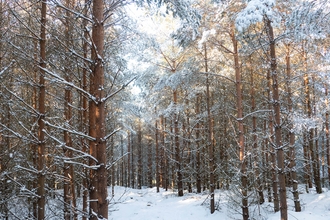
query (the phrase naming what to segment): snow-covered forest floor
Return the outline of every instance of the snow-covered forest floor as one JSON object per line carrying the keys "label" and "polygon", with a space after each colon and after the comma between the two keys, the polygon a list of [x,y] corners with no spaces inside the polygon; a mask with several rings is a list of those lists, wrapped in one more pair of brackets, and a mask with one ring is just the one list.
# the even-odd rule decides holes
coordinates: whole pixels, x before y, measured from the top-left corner
{"label": "snow-covered forest floor", "polygon": [[[176,192],[171,190],[166,191],[161,188],[159,193],[156,192],[156,187],[152,188],[134,189],[116,186],[114,189],[114,197],[110,200],[109,211],[109,220],[205,220],[241,220],[240,198],[235,197],[231,191],[219,190],[215,191],[216,210],[214,214],[210,214],[209,207],[208,193],[206,192],[200,194],[194,193],[185,193],[183,197],[178,197]],[[288,197],[288,214],[289,220],[330,220],[330,192],[327,188],[323,188],[323,194],[317,194],[314,189],[310,189],[310,193],[306,193],[303,184],[299,188],[302,211],[298,213],[294,211],[294,203],[290,192],[287,193]],[[261,205],[250,205],[249,210],[251,220],[280,220],[280,212],[273,213],[273,203],[266,202]],[[63,192],[61,190],[55,193],[53,198],[48,200],[47,206],[46,219],[53,220],[63,219],[63,203],[60,199]],[[17,203],[11,203],[11,219],[34,219],[28,217],[27,204]],[[110,199],[112,193],[112,188],[109,187],[108,192]],[[81,207],[81,199],[78,199],[78,207]],[[82,213],[79,213],[80,219]]]}
{"label": "snow-covered forest floor", "polygon": [[[230,192],[221,190],[216,191],[217,210],[214,214],[210,214],[208,206],[208,194],[185,193],[184,197],[179,197],[172,190],[166,191],[160,188],[160,193],[156,193],[156,188],[135,189],[120,187],[115,187],[115,195],[111,202],[109,209],[109,219],[114,220],[186,220],[196,220],[209,219],[207,220],[241,219],[239,207],[235,207],[234,203],[230,197]],[[300,186],[300,199],[302,207],[302,212],[298,213],[294,211],[293,201],[288,197],[289,219],[308,220],[326,220],[330,219],[330,191],[324,187],[322,194],[316,194],[312,188],[309,194],[305,194],[304,186]],[[260,206],[254,206],[250,207],[251,219],[259,219],[276,220],[280,219],[280,212],[274,213],[272,203],[267,202]],[[109,188],[109,195],[111,192],[111,188]]]}

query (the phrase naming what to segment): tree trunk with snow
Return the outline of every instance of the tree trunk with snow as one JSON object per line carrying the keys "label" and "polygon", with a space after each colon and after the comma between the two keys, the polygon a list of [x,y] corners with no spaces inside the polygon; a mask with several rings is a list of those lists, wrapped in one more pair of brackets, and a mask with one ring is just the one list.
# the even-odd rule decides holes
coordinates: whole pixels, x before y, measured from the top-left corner
{"label": "tree trunk with snow", "polygon": [[291,79],[291,59],[290,55],[291,51],[290,48],[290,44],[286,45],[286,70],[287,78],[286,83],[288,104],[289,118],[289,123],[288,127],[289,131],[289,151],[290,161],[289,165],[291,177],[292,185],[292,190],[296,212],[300,212],[301,210],[298,188],[298,182],[296,170],[296,160],[295,139],[295,135],[293,125],[293,105],[292,96],[291,83],[290,85]]}
{"label": "tree trunk with snow", "polygon": [[90,219],[95,220],[99,218],[108,218],[107,183],[107,171],[106,166],[107,162],[106,155],[106,144],[105,135],[106,129],[105,116],[104,83],[104,62],[103,58],[104,54],[104,0],[93,0],[92,13],[93,17],[92,36],[92,54],[91,58],[92,62],[92,72],[90,76],[90,93],[92,94],[93,98],[89,100],[89,135],[94,139],[89,142],[90,154],[95,159],[91,159],[90,165],[92,166],[90,178],[91,178],[90,197]]}
{"label": "tree trunk with snow", "polygon": [[245,220],[249,219],[248,199],[247,195],[248,187],[247,170],[246,165],[247,167],[247,162],[245,156],[244,130],[243,123],[243,108],[242,87],[242,83],[240,67],[238,53],[238,43],[235,37],[234,29],[231,34],[231,38],[233,46],[234,66],[235,71],[236,91],[236,104],[237,114],[238,134],[239,154],[240,166],[241,166],[240,170],[242,190],[242,211],[243,219]]}
{"label": "tree trunk with snow", "polygon": [[275,147],[277,159],[277,168],[279,184],[280,209],[281,215],[281,220],[287,220],[288,218],[287,208],[286,191],[285,173],[284,158],[284,147],[282,143],[281,114],[281,109],[279,91],[278,77],[277,72],[277,61],[275,47],[275,41],[274,37],[273,28],[270,20],[266,17],[266,27],[269,40],[270,52],[269,57],[270,55],[270,71],[272,79],[273,105],[274,117],[275,139]]}
{"label": "tree trunk with snow", "polygon": [[38,164],[37,168],[38,172],[37,188],[38,202],[38,207],[37,220],[44,220],[45,218],[45,171],[46,173],[45,166],[45,133],[44,135],[45,123],[44,121],[45,117],[45,102],[46,102],[45,98],[46,94],[45,85],[45,78],[46,58],[46,23],[47,1],[43,0],[41,2],[41,17],[40,22],[41,26],[40,37],[39,43],[40,41],[40,58],[39,85],[38,104],[39,102],[38,113],[39,111],[38,120]]}

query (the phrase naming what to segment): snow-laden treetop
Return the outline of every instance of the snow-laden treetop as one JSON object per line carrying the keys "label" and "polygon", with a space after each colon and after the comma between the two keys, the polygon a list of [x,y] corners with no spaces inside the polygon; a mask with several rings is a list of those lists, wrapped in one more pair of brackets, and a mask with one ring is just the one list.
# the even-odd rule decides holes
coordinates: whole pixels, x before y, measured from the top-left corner
{"label": "snow-laden treetop", "polygon": [[236,27],[239,32],[241,32],[252,24],[263,21],[264,16],[267,16],[267,18],[273,21],[275,21],[275,12],[273,8],[276,4],[276,0],[247,0],[247,4],[245,8],[240,12],[239,12],[237,17],[236,20]]}

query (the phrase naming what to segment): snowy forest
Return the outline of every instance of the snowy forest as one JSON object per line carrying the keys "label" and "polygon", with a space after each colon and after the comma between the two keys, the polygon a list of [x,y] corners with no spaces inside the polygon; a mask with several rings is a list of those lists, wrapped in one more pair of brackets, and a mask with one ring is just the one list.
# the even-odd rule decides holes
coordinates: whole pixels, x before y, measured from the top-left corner
{"label": "snowy forest", "polygon": [[[293,212],[305,212],[306,204],[300,197],[305,195],[324,196],[314,198],[330,198],[330,137],[329,133],[330,45],[330,2],[324,0],[0,0],[0,219],[35,219],[42,220],[57,219],[74,220],[119,219],[112,216],[117,190],[143,190],[154,189],[153,193],[173,192],[175,198],[205,195],[199,203],[206,207],[209,218],[218,215],[217,219],[269,219],[261,209],[266,207],[268,213],[277,213],[276,219],[288,220]],[[330,216],[330,199],[325,209]],[[220,215],[226,205],[227,214]],[[177,219],[193,219],[190,215]],[[147,219],[159,219],[151,216]]]}

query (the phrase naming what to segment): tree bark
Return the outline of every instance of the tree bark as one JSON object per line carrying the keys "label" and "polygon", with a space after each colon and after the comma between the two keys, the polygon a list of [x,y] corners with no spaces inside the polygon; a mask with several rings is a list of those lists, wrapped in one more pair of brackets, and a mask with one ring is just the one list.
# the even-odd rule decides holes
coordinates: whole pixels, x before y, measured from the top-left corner
{"label": "tree bark", "polygon": [[105,117],[104,87],[104,66],[103,62],[104,40],[104,0],[93,0],[92,15],[93,15],[92,38],[92,53],[91,60],[93,61],[92,68],[92,72],[90,76],[90,92],[94,98],[89,100],[89,135],[95,139],[89,142],[90,150],[90,155],[94,157],[97,160],[91,160],[91,166],[96,168],[91,170],[90,207],[91,215],[90,219],[95,220],[98,218],[108,218],[107,184],[107,171],[106,166],[107,162],[106,157],[106,145],[105,134],[106,130]]}
{"label": "tree bark", "polygon": [[[318,130],[316,126],[313,130],[311,130],[313,137],[311,137],[310,142],[310,148],[312,161],[313,167],[314,181],[317,193],[320,194],[322,193],[321,179],[320,170],[319,151],[318,134]],[[313,84],[312,88],[313,90],[313,95],[312,99],[313,103],[313,113],[312,113],[315,117],[316,113],[315,86],[315,77],[313,74],[312,78]]]}
{"label": "tree bark", "polygon": [[142,177],[143,179],[142,172],[143,165],[142,158],[142,134],[141,121],[139,118],[138,127],[138,165],[137,170],[138,168],[137,179],[138,189],[141,189],[142,187]]}
{"label": "tree bark", "polygon": [[[259,158],[258,135],[257,137],[257,118],[254,113],[252,117],[252,122],[253,142],[253,146],[255,157],[254,155],[253,162],[254,170],[255,170],[254,174],[256,177],[255,181],[256,183],[256,188],[258,192],[258,196],[259,204],[263,204],[264,202],[263,186],[260,179],[260,173],[258,164],[260,163]],[[251,111],[255,113],[256,108],[255,97],[255,93],[254,76],[253,71],[251,67],[252,62],[250,57],[248,65],[249,69],[251,70],[249,74],[250,74],[250,78],[251,88],[250,92],[251,98]]]}
{"label": "tree bark", "polygon": [[158,119],[156,119],[155,124],[155,144],[156,156],[155,160],[156,172],[155,170],[156,174],[156,189],[157,193],[159,192],[160,182],[160,175],[159,171],[160,165],[160,154],[159,150],[158,133],[159,133],[158,130]]}
{"label": "tree bark", "polygon": [[131,134],[129,130],[127,133],[127,155],[128,153],[127,158],[127,186],[132,188],[133,186],[131,184],[131,172],[132,174],[131,167],[131,159],[132,155],[131,148]]}
{"label": "tree bark", "polygon": [[270,20],[267,17],[266,24],[267,32],[269,40],[270,45],[270,68],[273,84],[272,82],[273,98],[274,121],[275,133],[275,147],[277,158],[277,163],[279,186],[280,205],[281,219],[286,220],[288,219],[287,206],[286,193],[284,161],[284,147],[282,144],[281,114],[280,109],[280,101],[278,80],[277,71],[277,63],[275,47],[275,41],[274,37],[273,28]]}
{"label": "tree bark", "polygon": [[243,220],[249,220],[249,212],[248,205],[247,188],[248,184],[247,179],[247,171],[246,164],[247,162],[245,156],[244,130],[243,123],[243,112],[242,83],[240,67],[238,53],[238,43],[235,37],[234,28],[231,35],[233,45],[234,67],[235,71],[236,89],[236,102],[237,114],[238,134],[239,154],[239,158],[241,165],[240,171],[242,188],[242,210]]}
{"label": "tree bark", "polygon": [[[76,203],[74,182],[74,172],[73,165],[64,162],[64,169],[63,167],[64,175],[64,184],[63,182],[64,187],[63,191],[64,195],[64,220],[70,220],[73,212],[75,213]],[[72,125],[72,95],[70,87],[65,87],[65,96],[64,109],[65,125],[69,125],[68,130]],[[72,41],[72,25],[70,25],[71,19],[71,13],[66,9],[65,16],[66,14],[65,25],[65,44],[67,48],[70,48]],[[66,158],[72,158],[72,151],[67,149],[66,146],[70,148],[73,147],[71,135],[68,131],[64,130],[64,141],[66,145],[63,149],[64,150],[64,154]],[[64,69],[65,71],[65,79],[67,82],[71,82],[72,69],[72,65],[70,62],[69,58],[66,58],[66,61]],[[73,9],[74,4],[75,4],[74,0],[66,0],[65,3],[66,8]],[[77,215],[75,214],[73,219],[77,219]],[[66,48],[66,53],[69,54],[69,52]]]}
{"label": "tree bark", "polygon": [[178,196],[183,196],[183,180],[181,168],[181,152],[179,138],[179,116],[177,112],[177,106],[178,102],[177,97],[177,90],[174,90],[173,93],[173,103],[175,107],[174,120],[174,138],[175,156],[177,180]]}
{"label": "tree bark", "polygon": [[38,174],[37,188],[38,202],[38,220],[45,220],[45,171],[46,173],[45,166],[45,137],[44,133],[45,125],[44,118],[45,120],[45,97],[46,93],[45,86],[45,78],[46,58],[46,20],[47,4],[47,0],[41,0],[41,20],[40,43],[40,63],[39,86],[39,90],[38,101],[39,105],[38,112],[39,110],[38,123],[38,168],[37,166]]}
{"label": "tree bark", "polygon": [[[328,178],[328,186],[330,189],[330,147],[329,130],[329,112],[328,108],[327,108],[325,114],[325,139],[326,137],[325,144],[326,142],[325,146],[326,152],[327,164],[328,170],[327,168]],[[326,99],[325,103],[327,107],[328,105],[329,101],[328,100],[328,86],[329,85],[325,84],[325,95]]]}
{"label": "tree bark", "polygon": [[206,43],[204,43],[204,58],[205,72],[207,73],[206,78],[206,99],[207,109],[208,129],[208,140],[207,144],[208,148],[209,175],[210,201],[210,210],[211,214],[213,214],[215,210],[214,191],[215,185],[214,170],[215,172],[214,157],[214,140],[213,123],[211,110],[210,91],[210,86],[208,70],[208,60]]}
{"label": "tree bark", "polygon": [[152,179],[153,181],[152,174],[152,154],[153,156],[152,147],[152,140],[150,136],[149,135],[148,146],[148,154],[147,152],[148,159],[148,163],[147,167],[148,171],[147,173],[148,185],[149,188],[152,188]]}
{"label": "tree bark", "polygon": [[[201,193],[201,159],[200,150],[201,146],[200,141],[200,130],[201,128],[199,119],[197,119],[198,121],[197,120],[195,131],[196,129],[195,135],[196,133],[196,183],[197,193]],[[201,98],[201,93],[197,94],[196,103],[196,108],[195,106],[197,118],[198,117],[199,117],[200,112]]]}
{"label": "tree bark", "polygon": [[163,116],[161,116],[161,130],[162,128],[161,137],[161,142],[162,148],[161,153],[162,151],[162,157],[161,162],[162,166],[162,186],[165,190],[166,192],[168,189],[169,180],[168,178],[169,174],[168,173],[169,169],[168,168],[168,163],[166,147],[165,140],[166,122],[166,118]]}
{"label": "tree bark", "polygon": [[301,207],[299,197],[298,187],[298,183],[296,171],[296,165],[295,138],[295,134],[293,128],[293,107],[292,94],[290,82],[292,77],[291,76],[291,68],[290,49],[290,45],[286,45],[286,61],[287,87],[288,108],[289,114],[289,123],[288,127],[289,131],[289,142],[290,160],[289,167],[291,176],[292,184],[292,190],[296,213],[301,211]]}
{"label": "tree bark", "polygon": [[[313,134],[312,130],[311,132],[308,127],[305,128],[304,137],[304,155],[306,172],[305,176],[306,182],[306,191],[308,194],[308,188],[312,188],[312,177],[310,165],[310,157],[312,156],[310,153],[311,147],[313,143],[314,142],[310,141],[313,135]],[[303,45],[302,51],[303,49],[304,72],[305,71],[304,75],[305,97],[305,101],[304,105],[305,111],[309,119],[311,117],[312,112],[311,108],[310,89],[309,80],[307,72],[307,54],[306,54],[304,46]]]}
{"label": "tree bark", "polygon": [[[85,92],[86,91],[88,90],[87,79],[88,68],[89,64],[87,60],[88,56],[88,44],[87,40],[89,34],[87,28],[87,21],[85,18],[83,21],[83,25],[82,29],[84,30],[83,34],[84,38],[82,43],[83,47],[84,67],[83,65],[82,76],[82,88]],[[82,182],[83,188],[82,209],[83,213],[82,220],[86,220],[87,219],[88,207],[88,190],[89,180],[88,171],[84,166],[83,171],[83,178]],[[81,131],[85,134],[89,133],[88,132],[87,128],[88,122],[88,101],[87,97],[83,94],[81,94],[82,106],[82,112]],[[82,150],[85,153],[89,152],[88,151],[88,146],[87,142],[85,138],[81,138]],[[85,0],[85,5],[83,10],[83,14],[87,17],[88,9],[87,4],[89,0]],[[86,161],[83,162],[87,163]]]}
{"label": "tree bark", "polygon": [[[268,143],[270,157],[271,163],[271,174],[272,184],[273,194],[274,212],[278,212],[280,209],[279,199],[278,190],[277,169],[276,171],[276,155],[274,147],[273,148],[274,142],[274,118],[273,113],[272,111],[269,115],[269,120],[268,124],[270,136],[270,140]],[[271,76],[270,71],[267,71],[267,88],[269,104],[268,103],[269,109],[272,109],[271,99],[272,101],[271,92]]]}

